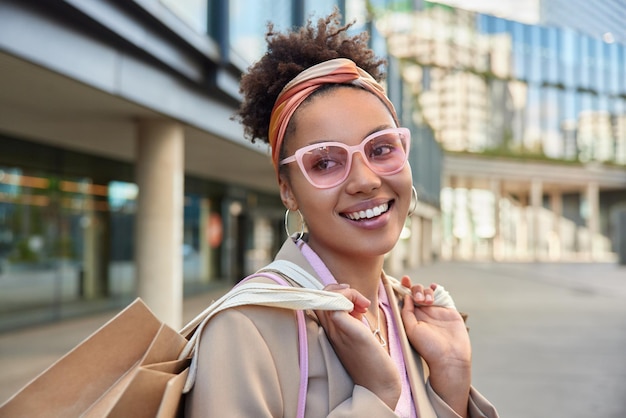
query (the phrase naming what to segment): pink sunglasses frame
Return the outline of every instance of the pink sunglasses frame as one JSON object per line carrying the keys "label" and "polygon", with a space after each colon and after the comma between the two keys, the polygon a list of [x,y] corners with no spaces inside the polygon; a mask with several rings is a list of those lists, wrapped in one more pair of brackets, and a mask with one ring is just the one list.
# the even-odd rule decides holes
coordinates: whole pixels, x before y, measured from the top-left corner
{"label": "pink sunglasses frame", "polygon": [[[364,138],[358,145],[351,146],[340,142],[330,141],[312,144],[301,148],[295,151],[293,155],[285,158],[279,162],[280,166],[288,164],[293,162],[297,162],[298,166],[303,174],[310,184],[319,189],[325,189],[334,187],[344,182],[350,173],[354,153],[360,153],[366,165],[376,174],[384,176],[396,174],[402,170],[406,164],[410,152],[411,134],[409,128],[400,127],[381,130],[373,133]],[[347,151],[348,155],[346,166],[343,177],[331,184],[325,185],[320,185],[313,182],[303,165],[302,157],[308,151],[325,146],[337,146]],[[381,173],[371,165],[369,160],[365,154],[365,144],[372,139],[390,132],[395,132],[406,138],[405,156],[404,161],[398,168],[390,172]]]}

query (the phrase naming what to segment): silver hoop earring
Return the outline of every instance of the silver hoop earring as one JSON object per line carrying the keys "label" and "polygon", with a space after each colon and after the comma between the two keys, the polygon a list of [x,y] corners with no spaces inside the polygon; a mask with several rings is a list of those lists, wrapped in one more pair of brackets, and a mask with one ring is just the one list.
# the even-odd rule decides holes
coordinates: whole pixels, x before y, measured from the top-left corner
{"label": "silver hoop earring", "polygon": [[303,216],[299,210],[294,211],[300,216],[300,231],[297,233],[291,234],[289,230],[289,217],[291,210],[288,208],[285,213],[284,222],[284,226],[287,236],[294,238],[295,236],[295,241],[299,240],[303,237],[305,230],[305,222]]}
{"label": "silver hoop earring", "polygon": [[411,217],[414,213],[417,208],[418,198],[417,192],[415,187],[413,185],[412,188],[412,194],[411,203],[407,217]]}

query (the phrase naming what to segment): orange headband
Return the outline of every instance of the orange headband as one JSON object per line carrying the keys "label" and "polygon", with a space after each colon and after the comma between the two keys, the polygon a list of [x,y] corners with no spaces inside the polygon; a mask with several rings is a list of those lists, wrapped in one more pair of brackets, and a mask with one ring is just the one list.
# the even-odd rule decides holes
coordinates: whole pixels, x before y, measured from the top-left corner
{"label": "orange headband", "polygon": [[365,71],[357,66],[353,61],[345,58],[336,58],[310,67],[300,73],[284,87],[275,102],[271,115],[269,130],[269,141],[271,148],[273,166],[278,174],[279,166],[279,155],[289,121],[300,104],[315,91],[326,84],[353,84],[375,94],[388,108],[397,124],[398,122],[394,106],[387,97],[381,85]]}

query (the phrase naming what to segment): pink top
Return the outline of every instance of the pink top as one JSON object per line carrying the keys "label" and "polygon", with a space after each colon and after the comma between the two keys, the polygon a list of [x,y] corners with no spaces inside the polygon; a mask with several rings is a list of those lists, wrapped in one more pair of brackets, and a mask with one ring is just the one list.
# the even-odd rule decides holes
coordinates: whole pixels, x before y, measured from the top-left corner
{"label": "pink top", "polygon": [[[379,305],[385,314],[385,324],[387,328],[388,341],[391,357],[399,371],[402,379],[402,392],[394,412],[403,418],[417,418],[416,410],[411,391],[404,359],[399,338],[398,327],[392,312],[387,295],[381,280],[379,287]],[[302,240],[298,240],[296,243],[304,256],[311,265],[321,280],[324,286],[337,282],[320,257]],[[369,327],[367,323],[363,321],[365,325]]]}

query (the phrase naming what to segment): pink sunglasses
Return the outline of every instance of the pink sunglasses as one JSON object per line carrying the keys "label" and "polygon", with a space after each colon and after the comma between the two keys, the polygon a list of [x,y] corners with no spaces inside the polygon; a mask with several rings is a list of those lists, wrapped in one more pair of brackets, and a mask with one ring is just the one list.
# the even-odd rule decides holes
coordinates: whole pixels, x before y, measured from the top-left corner
{"label": "pink sunglasses", "polygon": [[313,186],[319,188],[330,188],[341,184],[349,176],[353,154],[360,153],[368,167],[378,175],[392,175],[402,170],[408,158],[410,143],[410,130],[400,127],[381,130],[368,136],[358,145],[350,146],[340,142],[331,141],[318,143],[300,148],[291,156],[280,161],[280,166],[296,162],[304,175]]}

